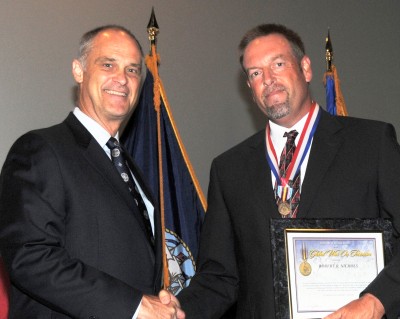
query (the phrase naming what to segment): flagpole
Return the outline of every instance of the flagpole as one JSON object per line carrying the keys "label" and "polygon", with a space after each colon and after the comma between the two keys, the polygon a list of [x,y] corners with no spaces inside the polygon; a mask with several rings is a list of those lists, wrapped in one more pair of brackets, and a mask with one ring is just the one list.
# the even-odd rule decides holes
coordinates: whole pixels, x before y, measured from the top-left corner
{"label": "flagpole", "polygon": [[154,104],[157,115],[157,138],[158,158],[159,180],[159,191],[161,222],[162,251],[163,269],[163,285],[166,290],[170,285],[168,266],[166,253],[165,230],[165,216],[163,172],[162,154],[161,117],[161,105],[159,84],[160,80],[158,74],[158,58],[156,50],[156,37],[159,31],[159,29],[154,12],[154,8],[152,8],[151,16],[147,28],[148,33],[151,46],[150,54],[146,58],[146,64],[148,68],[152,73],[154,78]]}
{"label": "flagpole", "polygon": [[332,44],[331,42],[329,28],[328,30],[328,34],[326,38],[326,44],[325,48],[326,52],[326,72],[331,72],[332,70],[333,51]]}

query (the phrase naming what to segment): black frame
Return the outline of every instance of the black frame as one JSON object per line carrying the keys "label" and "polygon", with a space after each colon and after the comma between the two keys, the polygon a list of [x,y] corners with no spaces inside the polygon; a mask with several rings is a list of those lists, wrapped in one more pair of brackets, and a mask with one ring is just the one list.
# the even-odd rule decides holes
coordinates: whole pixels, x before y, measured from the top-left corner
{"label": "black frame", "polygon": [[290,319],[290,310],[289,291],[287,274],[285,234],[285,229],[319,229],[323,230],[360,232],[377,231],[383,233],[384,257],[386,265],[393,254],[393,228],[390,219],[271,219],[270,225],[273,269],[273,283],[274,287],[276,319]]}

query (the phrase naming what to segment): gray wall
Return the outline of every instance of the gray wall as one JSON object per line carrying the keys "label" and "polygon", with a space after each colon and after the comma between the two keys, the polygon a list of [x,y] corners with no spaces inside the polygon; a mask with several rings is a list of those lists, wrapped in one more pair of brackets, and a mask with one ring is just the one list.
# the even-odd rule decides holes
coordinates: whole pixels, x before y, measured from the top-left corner
{"label": "gray wall", "polygon": [[333,43],[336,64],[341,79],[342,89],[350,115],[392,122],[400,133],[400,113],[398,105],[400,98],[400,18],[400,1],[396,0],[329,0],[242,0],[170,0],[139,1],[135,0],[1,0],[0,21],[0,108],[1,112],[0,139],[0,163],[2,163],[13,141],[28,130],[59,123],[73,107],[72,95],[74,84],[71,72],[71,61],[75,56],[79,39],[82,33],[97,26],[110,23],[122,24],[132,30],[140,40],[145,50],[149,49],[146,28],[153,5],[161,31],[158,37],[158,51],[161,56],[160,72],[182,138],[204,191],[207,190],[209,169],[212,158],[264,126],[266,119],[252,102],[237,61],[237,45],[244,32],[258,24],[268,22],[282,23],[298,31],[303,38],[312,61],[314,74],[312,89],[315,99],[325,106],[324,90],[322,82],[325,65],[325,38],[329,26]]}

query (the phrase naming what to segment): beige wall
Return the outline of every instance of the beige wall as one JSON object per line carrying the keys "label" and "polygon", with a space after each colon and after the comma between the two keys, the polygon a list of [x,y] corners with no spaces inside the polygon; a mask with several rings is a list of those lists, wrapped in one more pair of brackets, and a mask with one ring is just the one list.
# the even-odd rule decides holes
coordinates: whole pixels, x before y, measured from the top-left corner
{"label": "beige wall", "polygon": [[255,25],[266,22],[276,22],[288,25],[298,31],[303,38],[313,63],[314,77],[312,88],[316,100],[325,105],[322,81],[325,64],[324,55],[325,37],[330,26],[335,56],[335,63],[339,71],[343,91],[350,115],[392,122],[400,133],[400,64],[399,60],[400,44],[400,1],[394,0],[367,1],[363,0],[247,0],[156,0],[150,1],[126,0],[2,0],[0,14],[0,111],[0,163],[2,163],[13,141],[27,130],[51,125],[60,122],[73,107],[72,94],[74,84],[71,74],[71,62],[76,53],[79,39],[83,32],[100,25],[114,23],[124,25],[135,33],[141,42],[145,51],[149,49],[146,28],[153,5],[159,25],[158,48],[161,59],[160,71],[179,130],[204,191],[207,187],[209,169],[212,158],[262,127],[265,120],[252,101],[242,77],[237,59],[237,45],[244,32]]}

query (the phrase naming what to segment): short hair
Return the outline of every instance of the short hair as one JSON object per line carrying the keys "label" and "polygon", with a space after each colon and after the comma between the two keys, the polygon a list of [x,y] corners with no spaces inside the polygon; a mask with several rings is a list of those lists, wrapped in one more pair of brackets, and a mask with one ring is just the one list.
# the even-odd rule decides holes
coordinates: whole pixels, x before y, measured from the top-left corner
{"label": "short hair", "polygon": [[98,34],[105,30],[109,30],[122,31],[129,35],[129,36],[137,45],[140,51],[142,58],[143,56],[143,51],[141,46],[139,42],[132,32],[124,27],[117,25],[112,24],[108,25],[102,26],[87,32],[82,36],[80,41],[78,55],[78,59],[84,69],[86,68],[87,58],[92,48],[94,39]]}
{"label": "short hair", "polygon": [[273,34],[277,34],[282,36],[287,39],[292,49],[293,53],[295,57],[299,63],[305,54],[305,48],[303,42],[301,38],[297,33],[290,29],[282,25],[278,24],[263,24],[255,27],[247,32],[243,37],[239,45],[239,56],[241,66],[243,67],[243,58],[244,52],[250,42],[260,37],[267,36]]}

